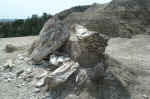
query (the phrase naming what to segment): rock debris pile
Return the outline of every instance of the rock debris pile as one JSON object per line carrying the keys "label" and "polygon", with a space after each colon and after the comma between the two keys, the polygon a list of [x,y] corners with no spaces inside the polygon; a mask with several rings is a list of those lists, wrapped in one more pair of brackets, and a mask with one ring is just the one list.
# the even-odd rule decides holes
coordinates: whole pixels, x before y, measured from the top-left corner
{"label": "rock debris pile", "polygon": [[[48,90],[57,89],[61,84],[61,88],[66,82],[68,82],[72,83],[70,85],[75,89],[79,87],[79,86],[83,87],[85,83],[89,83],[93,85],[92,83],[95,82],[95,83],[100,81],[100,80],[104,78],[104,75],[107,67],[105,64],[105,58],[104,51],[105,53],[105,48],[107,45],[108,38],[107,36],[93,31],[89,31],[88,29],[81,25],[77,24],[73,25],[71,30],[68,30],[65,24],[56,17],[54,17],[47,21],[40,33],[40,39],[33,43],[33,45],[31,46],[32,50],[30,53],[30,56],[33,64],[42,64],[45,62],[49,63],[48,64],[48,68],[54,69],[53,70],[45,75],[44,76],[42,82],[39,86],[44,85],[46,90]],[[39,42],[34,48],[33,47],[34,46],[36,42]]]}

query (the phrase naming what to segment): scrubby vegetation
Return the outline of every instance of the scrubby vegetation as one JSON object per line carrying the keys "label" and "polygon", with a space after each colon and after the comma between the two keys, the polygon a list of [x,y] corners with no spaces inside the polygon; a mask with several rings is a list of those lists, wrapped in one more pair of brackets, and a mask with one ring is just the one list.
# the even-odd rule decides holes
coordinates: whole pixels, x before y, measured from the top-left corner
{"label": "scrubby vegetation", "polygon": [[48,13],[43,13],[43,15],[41,16],[36,15],[32,15],[32,17],[31,18],[23,19],[17,19],[13,21],[4,22],[0,22],[0,37],[13,37],[24,36],[33,35],[37,35],[40,31],[42,27],[45,22],[46,21],[51,17],[53,16],[46,14]]}
{"label": "scrubby vegetation", "polygon": [[[9,37],[17,37],[22,36],[37,35],[40,31],[43,25],[48,19],[52,17],[53,16],[46,13],[42,13],[44,14],[41,16],[36,15],[32,15],[32,17],[31,18],[23,19],[17,19],[13,21],[0,21],[0,37],[4,37],[2,38]],[[55,15],[57,15],[59,19],[63,20],[70,14],[74,12],[83,12],[91,6],[87,5],[85,6],[76,6],[69,9],[63,11],[57,14]]]}

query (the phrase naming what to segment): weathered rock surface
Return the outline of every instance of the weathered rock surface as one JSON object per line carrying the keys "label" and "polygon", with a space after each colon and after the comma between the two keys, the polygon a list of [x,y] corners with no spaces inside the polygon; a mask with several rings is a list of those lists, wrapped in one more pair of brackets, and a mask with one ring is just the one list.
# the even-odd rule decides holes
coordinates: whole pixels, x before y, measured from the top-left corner
{"label": "weathered rock surface", "polygon": [[31,55],[34,50],[34,49],[38,47],[40,42],[39,37],[39,35],[32,43],[29,49],[28,50],[28,54]]}
{"label": "weathered rock surface", "polygon": [[17,46],[11,45],[13,44],[8,44],[7,46],[6,44],[5,51],[9,53],[12,52],[17,51],[18,50]]}
{"label": "weathered rock surface", "polygon": [[7,60],[7,61],[2,67],[5,69],[12,69],[15,65],[12,60]]}
{"label": "weathered rock surface", "polygon": [[4,51],[8,53],[10,53],[21,50],[24,50],[26,48],[23,46],[18,46],[14,44],[7,44],[5,47]]}
{"label": "weathered rock surface", "polygon": [[[111,3],[102,5],[95,4],[86,11],[78,13],[73,13],[66,16],[60,21],[56,16],[49,20],[44,26],[40,33],[40,38],[39,43],[34,43],[31,50],[31,58],[35,63],[39,63],[43,60],[49,61],[50,64],[49,69],[53,66],[57,67],[57,69],[48,74],[43,82],[45,85],[46,89],[51,89],[51,97],[55,99],[75,98],[84,99],[140,99],[149,97],[150,88],[148,87],[149,83],[149,60],[148,62],[149,57],[148,53],[149,49],[148,42],[150,37],[142,36],[134,37],[130,39],[121,38],[111,39],[107,48],[105,52],[105,49],[109,38],[106,36],[113,37],[131,37],[136,34],[149,34],[149,10],[149,2],[137,0],[113,0]],[[68,60],[63,59],[67,56]],[[60,55],[55,53],[57,52],[62,54]]]}
{"label": "weathered rock surface", "polygon": [[90,31],[86,28],[84,26],[78,25],[77,24],[73,26],[73,29],[70,35],[70,37],[68,41],[66,46],[67,46],[66,50],[68,50],[68,52],[72,58],[72,59],[76,61],[82,66],[91,66],[96,65],[99,61],[104,59],[104,55],[105,47],[107,46],[107,42],[108,40],[107,36],[101,34],[96,32]]}
{"label": "weathered rock surface", "polygon": [[71,58],[69,57],[61,56],[51,55],[49,61],[49,65],[54,65],[52,66],[58,67],[67,61],[71,60]]}
{"label": "weathered rock surface", "polygon": [[[61,58],[52,57],[53,55],[48,56],[48,55],[56,52],[58,48],[60,48],[63,44],[64,46],[63,50],[74,60],[78,62],[80,65],[85,66],[91,66],[96,65],[99,61],[104,59],[104,54],[105,48],[107,45],[108,37],[99,33],[91,31],[88,31],[84,26],[78,25],[73,25],[72,30],[71,32],[70,30],[70,36],[69,38],[69,33],[64,32],[64,34],[63,34],[60,32],[54,32],[48,31],[48,27],[46,32],[41,32],[40,37],[39,45],[38,47],[34,42],[31,48],[33,51],[31,55],[32,60],[36,63],[40,62],[42,60],[47,57],[48,58],[50,59],[50,62],[52,65],[58,65],[58,62],[63,60]],[[47,28],[45,27],[50,25],[49,24],[45,25],[44,28]],[[56,64],[54,64],[53,60],[54,61],[57,62]],[[37,47],[33,50],[33,49],[36,45]],[[65,42],[68,38],[68,40],[65,44]],[[50,44],[52,46],[47,46]],[[53,27],[49,27],[52,28],[53,31]],[[56,44],[53,43],[55,42]],[[57,60],[60,59],[61,59],[61,60]],[[57,25],[59,25],[58,23]],[[59,28],[61,28],[60,26]],[[42,31],[44,31],[43,29]],[[63,55],[62,57],[64,57]],[[60,36],[61,35],[63,36]],[[49,37],[51,38],[48,38]],[[44,58],[41,58],[42,57]]]}
{"label": "weathered rock surface", "polygon": [[[71,57],[71,60],[62,62],[62,65],[57,64],[53,64],[59,67],[58,68],[47,75],[46,76],[48,77],[45,77],[43,83],[42,81],[40,85],[45,85],[46,89],[47,90],[51,89],[51,93],[50,97],[53,98],[57,98],[62,99],[69,98],[90,99],[101,99],[99,98],[106,99],[131,99],[130,94],[123,85],[123,84],[120,79],[116,77],[117,73],[115,74],[111,71],[107,71],[107,66],[105,63],[105,56],[104,54],[108,39],[107,36],[101,35],[100,33],[89,31],[84,26],[78,25],[74,25],[70,34],[69,40],[65,43],[66,44],[57,51],[59,51],[63,53],[64,49],[66,54]],[[60,56],[55,55],[55,57],[51,57],[54,55],[49,56],[51,64],[52,63],[57,63]]]}
{"label": "weathered rock surface", "polygon": [[40,40],[38,45],[33,51],[31,55],[31,59],[36,63],[40,63],[41,61],[42,60],[50,54],[52,53],[62,46],[67,39],[68,39],[69,35],[69,34],[66,27],[64,23],[60,21],[57,17],[53,18],[52,18],[47,21],[44,26],[40,33]]}
{"label": "weathered rock surface", "polygon": [[64,19],[64,22],[68,23],[69,25],[74,23],[79,24],[84,24],[89,30],[94,31],[107,35],[111,37],[132,37],[132,35],[139,34],[149,34],[150,32],[149,28],[150,26],[150,22],[149,24],[150,18],[149,19],[150,13],[150,6],[149,8],[150,3],[149,0],[111,0],[113,1],[107,4],[94,4],[85,11],[86,12],[80,13],[73,13],[68,16]]}
{"label": "weathered rock surface", "polygon": [[47,75],[46,79],[45,77],[45,82],[44,82],[46,86],[45,87],[49,88],[47,89],[52,89],[57,87],[59,85],[63,83],[68,80],[69,77],[75,72],[76,72],[79,67],[79,64],[73,61],[67,61],[69,62],[64,62],[63,65],[58,68],[53,72]]}
{"label": "weathered rock surface", "polygon": [[121,82],[123,86],[127,89],[131,96],[132,97],[128,99],[144,99],[143,95],[149,97],[150,93],[150,87],[149,89],[150,79],[149,75],[150,73],[149,69],[150,67],[150,48],[149,44],[150,40],[150,36],[148,35],[138,35],[130,39],[124,38],[115,38],[110,40],[106,49],[106,53],[108,56],[109,57],[107,61],[108,61],[109,66],[108,70],[110,70],[117,79]]}
{"label": "weathered rock surface", "polygon": [[[102,79],[104,79],[106,68],[105,61],[104,63],[105,58],[104,51],[105,53],[105,48],[107,45],[108,37],[99,33],[91,31],[90,31],[83,26],[81,25],[77,25],[77,24],[72,26],[72,30],[70,32],[70,36],[69,33],[66,37],[62,38],[60,35],[61,32],[56,33],[54,32],[42,32],[41,31],[39,44],[43,44],[44,45],[50,42],[52,38],[53,42],[63,41],[67,41],[60,44],[62,45],[59,48],[55,49],[50,53],[47,53],[47,57],[46,55],[45,57],[49,58],[50,68],[56,67],[56,70],[55,70],[48,74],[44,78],[44,83],[43,81],[39,84],[42,86],[43,84],[46,88],[46,90],[50,89],[54,89],[58,90],[59,88],[59,93],[70,95],[66,93],[68,89],[72,91],[76,90],[76,86],[78,91],[81,93],[85,91],[87,86],[89,87],[87,88],[95,87],[92,89],[96,91],[96,87]],[[32,54],[36,54],[33,52],[36,51],[41,47],[41,51],[45,51],[45,47],[40,46],[36,46],[38,47],[34,49]],[[70,86],[70,88],[66,87],[66,91],[61,91],[61,88],[63,88],[66,86]],[[47,46],[46,50],[51,50],[53,46],[53,43],[51,47]],[[35,59],[39,59],[40,54],[35,53],[39,56],[35,56]],[[93,96],[98,98],[98,92],[94,94],[95,95]],[[84,91],[80,90],[79,85]],[[87,94],[91,94],[90,90]],[[41,59],[37,61],[39,61],[43,60],[41,57]],[[59,97],[63,97],[62,99],[66,98],[62,96]],[[40,40],[42,39],[46,40],[44,41]],[[43,27],[46,28],[47,25]],[[67,54],[65,55],[63,57],[63,54]],[[54,95],[56,96],[54,97],[58,96],[60,95]],[[31,54],[32,59],[34,60],[32,56]],[[50,31],[52,27],[50,27]],[[57,39],[53,38],[57,37]],[[34,45],[33,47],[30,48],[34,48]],[[91,98],[88,99],[92,99],[92,96]],[[98,82],[97,83],[97,84],[94,83]],[[60,24],[55,24],[58,25]],[[49,36],[50,38],[47,37]]]}
{"label": "weathered rock surface", "polygon": [[106,69],[103,63],[97,63],[97,65],[90,68],[80,68],[78,71],[75,81],[77,85],[81,87],[84,86],[85,86],[85,84],[89,81],[90,81],[93,82],[91,81],[95,82],[93,81],[98,82],[102,80],[103,80],[103,79],[105,75],[105,69]]}

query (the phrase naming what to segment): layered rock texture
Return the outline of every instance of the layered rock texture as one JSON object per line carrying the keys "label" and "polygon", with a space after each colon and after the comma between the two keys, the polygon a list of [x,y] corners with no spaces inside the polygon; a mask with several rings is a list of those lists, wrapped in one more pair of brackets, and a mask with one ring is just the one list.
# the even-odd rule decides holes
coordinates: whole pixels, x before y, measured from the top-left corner
{"label": "layered rock texture", "polygon": [[[77,12],[66,14],[66,16],[62,14],[62,15],[66,17],[60,18],[61,14],[57,14],[57,15],[47,21],[44,26],[40,33],[39,38],[32,45],[29,53],[32,60],[34,64],[39,64],[48,63],[48,66],[51,70],[44,78],[43,84],[47,90],[51,90],[50,93],[50,97],[53,99],[141,99],[143,98],[148,99],[149,91],[146,87],[149,83],[148,77],[149,71],[146,71],[146,68],[149,68],[148,55],[148,46],[149,36],[147,37],[144,36],[134,37],[135,34],[149,34],[150,20],[149,16],[150,6],[149,8],[150,2],[145,0],[113,0],[111,3],[102,5],[96,4],[90,7],[84,12]],[[113,37],[122,37],[124,38],[110,39]]]}
{"label": "layered rock texture", "polygon": [[[69,36],[69,32],[68,32],[66,27],[65,24],[58,19],[57,20],[57,16],[56,18],[49,19],[45,24],[43,28],[40,33],[40,37],[39,44],[36,46],[34,47],[36,47],[31,54],[31,56],[32,60],[33,60],[37,63],[39,63],[50,54],[57,50],[57,49],[61,47],[68,38]],[[35,45],[35,44],[36,43],[32,44]]]}
{"label": "layered rock texture", "polygon": [[[52,90],[52,92],[55,92],[55,90],[59,89],[59,93],[66,94],[67,96],[68,92],[66,91],[70,90],[71,93],[75,95],[79,94],[83,92],[82,90],[86,90],[86,86],[90,86],[95,88],[93,90],[97,91],[95,85],[100,86],[97,84],[100,84],[101,80],[103,80],[107,66],[105,64],[105,58],[104,51],[105,53],[105,48],[107,45],[108,37],[97,32],[89,31],[88,29],[81,25],[76,24],[72,26],[72,28],[68,34],[68,32],[64,27],[63,29],[64,24],[60,23],[57,24],[59,26],[55,26],[56,24],[57,23],[55,19],[51,19],[45,25],[42,30],[40,34],[40,39],[38,44],[34,42],[32,46],[30,51],[31,55],[31,60],[36,64],[42,64],[42,61],[47,62],[45,61],[49,61],[49,68],[54,69],[54,70],[46,75],[45,74],[43,85],[44,85],[46,90]],[[65,86],[70,86],[70,88],[66,88],[66,90],[65,91],[61,91]],[[95,93],[96,96],[93,96],[98,98],[98,93]],[[85,92],[86,94],[90,94],[92,92]],[[54,95],[57,96],[60,98],[59,95]],[[66,97],[60,96],[64,98],[61,99],[63,99]],[[62,27],[57,27],[60,26]]]}
{"label": "layered rock texture", "polygon": [[104,56],[105,48],[107,45],[108,37],[97,32],[90,31],[86,28],[83,26],[79,25],[75,24],[77,25],[74,25],[70,35],[70,37],[66,45],[66,50],[67,48],[68,52],[72,58],[73,60],[77,61],[83,66],[87,66],[97,64],[99,61],[104,59]]}
{"label": "layered rock texture", "polygon": [[64,21],[69,24],[76,23],[84,24],[87,28],[93,31],[96,31],[100,33],[105,34],[111,37],[131,37],[132,35],[139,34],[149,34],[150,32],[149,28],[150,26],[149,22],[150,20],[149,16],[150,12],[150,6],[149,8],[150,2],[147,0],[112,0],[112,2],[107,4],[94,4],[84,12],[75,13],[75,12],[69,15]]}

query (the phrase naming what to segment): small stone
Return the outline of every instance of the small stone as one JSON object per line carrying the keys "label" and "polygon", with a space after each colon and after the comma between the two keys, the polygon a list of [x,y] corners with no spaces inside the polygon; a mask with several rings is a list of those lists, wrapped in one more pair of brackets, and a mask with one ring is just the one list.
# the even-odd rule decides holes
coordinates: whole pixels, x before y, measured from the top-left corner
{"label": "small stone", "polygon": [[44,72],[44,73],[37,77],[36,76],[36,80],[37,78],[38,80],[42,78],[48,74],[48,72]]}
{"label": "small stone", "polygon": [[29,57],[25,57],[24,59],[26,62],[31,60],[30,59]]}
{"label": "small stone", "polygon": [[24,82],[22,85],[21,83],[21,86],[25,86]]}
{"label": "small stone", "polygon": [[22,64],[24,62],[18,59],[16,59],[15,62],[17,64]]}
{"label": "small stone", "polygon": [[40,89],[38,88],[36,88],[32,91],[35,93],[39,93],[40,91]]}
{"label": "small stone", "polygon": [[79,96],[73,95],[75,94],[71,94],[67,96],[66,95],[65,99],[79,99]]}
{"label": "small stone", "polygon": [[12,68],[15,64],[14,65],[12,60],[9,60],[7,61],[10,68]]}
{"label": "small stone", "polygon": [[17,78],[22,79],[22,77],[20,76]]}
{"label": "small stone", "polygon": [[9,65],[8,64],[4,64],[3,69],[5,70],[9,68]]}
{"label": "small stone", "polygon": [[24,60],[24,58],[20,53],[18,56],[19,61],[20,60]]}
{"label": "small stone", "polygon": [[20,85],[16,85],[17,89],[18,88],[22,87]]}
{"label": "small stone", "polygon": [[43,86],[44,85],[44,81],[45,79],[44,78],[40,80],[35,84],[36,89],[37,88],[39,88]]}
{"label": "small stone", "polygon": [[15,51],[18,50],[17,46],[11,44],[7,44],[5,48],[5,52],[10,53]]}
{"label": "small stone", "polygon": [[51,55],[50,58],[49,63],[55,66],[58,66],[64,62],[69,61],[71,59],[69,57],[61,56]]}
{"label": "small stone", "polygon": [[30,68],[29,67],[26,71],[27,74],[31,74],[32,73],[32,69]]}
{"label": "small stone", "polygon": [[144,94],[143,97],[145,99],[149,99],[149,97],[148,96]]}
{"label": "small stone", "polygon": [[23,79],[24,81],[31,82],[34,76],[30,74],[31,75],[25,75],[25,77]]}
{"label": "small stone", "polygon": [[12,63],[14,62],[10,59],[8,60],[7,61],[3,66],[3,67],[5,70],[10,68],[11,69],[16,65]]}
{"label": "small stone", "polygon": [[1,67],[0,65],[0,69],[3,69],[2,65]]}
{"label": "small stone", "polygon": [[11,78],[7,78],[7,82],[10,82],[12,79]]}
{"label": "small stone", "polygon": [[16,73],[16,77],[19,77],[23,72],[24,74],[24,70],[21,70]]}

